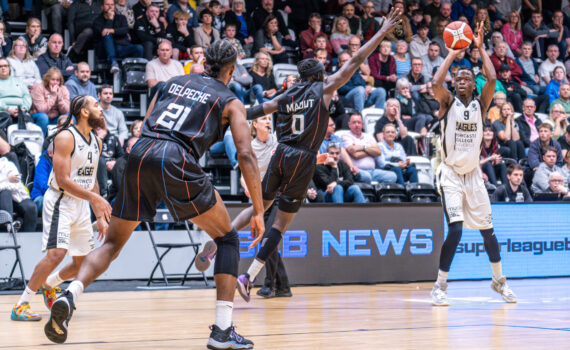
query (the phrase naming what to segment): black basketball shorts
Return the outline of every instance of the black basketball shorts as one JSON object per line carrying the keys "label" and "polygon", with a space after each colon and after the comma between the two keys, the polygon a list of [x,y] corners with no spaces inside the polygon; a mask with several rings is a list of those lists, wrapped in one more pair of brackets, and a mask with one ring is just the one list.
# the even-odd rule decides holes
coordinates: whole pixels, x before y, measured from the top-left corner
{"label": "black basketball shorts", "polygon": [[120,188],[113,206],[112,215],[126,220],[137,221],[152,221],[156,213],[157,204],[162,200],[169,210],[173,218],[179,221],[183,221],[202,214],[215,205],[216,199],[213,185],[208,175],[203,172],[194,156],[178,143],[170,141],[143,137],[134,146],[129,156]]}
{"label": "black basketball shorts", "polygon": [[278,208],[285,212],[292,213],[296,213],[304,201],[308,187],[312,179],[316,165],[316,153],[310,151],[305,149],[300,149],[280,143],[270,161],[268,168],[262,183],[263,200],[274,200],[278,192],[280,193]]}

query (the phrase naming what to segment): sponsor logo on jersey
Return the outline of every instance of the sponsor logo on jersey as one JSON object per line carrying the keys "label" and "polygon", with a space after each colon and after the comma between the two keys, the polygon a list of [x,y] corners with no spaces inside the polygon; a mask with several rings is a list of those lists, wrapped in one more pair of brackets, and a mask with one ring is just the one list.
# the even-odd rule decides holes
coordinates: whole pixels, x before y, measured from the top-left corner
{"label": "sponsor logo on jersey", "polygon": [[77,176],[92,176],[94,172],[94,167],[92,166],[84,166],[86,167],[82,167],[77,170]]}

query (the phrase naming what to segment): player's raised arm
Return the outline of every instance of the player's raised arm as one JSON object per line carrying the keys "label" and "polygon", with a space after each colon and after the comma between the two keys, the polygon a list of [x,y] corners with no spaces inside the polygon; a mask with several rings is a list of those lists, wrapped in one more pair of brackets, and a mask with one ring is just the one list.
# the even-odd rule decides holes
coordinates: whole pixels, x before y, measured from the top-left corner
{"label": "player's raised arm", "polygon": [[393,8],[385,18],[381,28],[369,41],[356,52],[353,57],[336,72],[327,78],[324,88],[324,94],[330,96],[338,89],[344,85],[351,78],[354,73],[366,59],[378,46],[384,38],[386,34],[390,33],[397,24],[401,21],[400,16],[400,10]]}
{"label": "player's raised arm", "polygon": [[261,187],[261,181],[256,157],[251,147],[251,142],[250,129],[246,119],[246,112],[243,104],[236,99],[234,99],[227,104],[224,110],[224,119],[229,120],[232,132],[233,139],[237,150],[237,159],[251,198],[253,206],[254,214],[250,222],[252,233],[255,233],[259,241],[264,233],[264,222],[263,220],[264,210]]}
{"label": "player's raised arm", "polygon": [[478,49],[482,59],[482,68],[486,78],[486,81],[482,89],[481,93],[480,100],[482,107],[482,115],[484,116],[489,107],[493,97],[495,89],[496,81],[496,72],[488,54],[485,49],[483,44],[484,38],[484,29],[483,22],[479,22],[477,26],[477,35],[474,35],[474,40],[475,45]]}
{"label": "player's raised arm", "polygon": [[433,78],[432,83],[432,88],[436,99],[440,104],[441,107],[439,111],[439,119],[441,119],[444,115],[452,101],[453,97],[450,91],[444,85],[446,76],[451,64],[454,60],[459,54],[467,49],[467,47],[459,50],[455,50],[448,48],[448,56],[444,59],[443,63],[439,66]]}

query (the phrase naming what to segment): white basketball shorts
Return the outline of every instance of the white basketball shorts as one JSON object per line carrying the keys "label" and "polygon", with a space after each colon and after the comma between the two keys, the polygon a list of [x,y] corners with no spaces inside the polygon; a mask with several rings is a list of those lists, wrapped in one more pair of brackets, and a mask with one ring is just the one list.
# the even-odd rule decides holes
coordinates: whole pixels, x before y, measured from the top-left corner
{"label": "white basketball shorts", "polygon": [[94,242],[89,203],[87,200],[79,199],[75,198],[53,189],[49,187],[44,196],[43,209],[43,230],[42,251],[44,252],[48,249],[58,248],[67,249],[69,256],[86,256],[94,247]]}
{"label": "white basketball shorts", "polygon": [[482,172],[480,166],[468,173],[463,175],[459,174],[442,162],[439,169],[438,184],[442,197],[442,204],[449,223],[464,221],[464,227],[475,229],[488,229],[492,228],[492,218],[490,200],[482,176]]}

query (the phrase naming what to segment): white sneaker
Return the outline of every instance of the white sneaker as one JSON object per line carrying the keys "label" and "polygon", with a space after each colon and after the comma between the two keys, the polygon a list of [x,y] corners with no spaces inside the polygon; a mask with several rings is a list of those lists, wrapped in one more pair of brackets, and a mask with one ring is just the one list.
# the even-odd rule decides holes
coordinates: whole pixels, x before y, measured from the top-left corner
{"label": "white sneaker", "polygon": [[432,290],[430,294],[432,299],[432,305],[435,306],[449,306],[449,302],[447,296],[447,283],[439,284],[436,282],[434,285]]}
{"label": "white sneaker", "polygon": [[513,291],[509,288],[506,282],[506,278],[507,277],[503,276],[498,279],[498,280],[493,277],[492,279],[491,288],[502,296],[503,300],[507,302],[508,303],[515,303],[517,302],[517,298]]}

